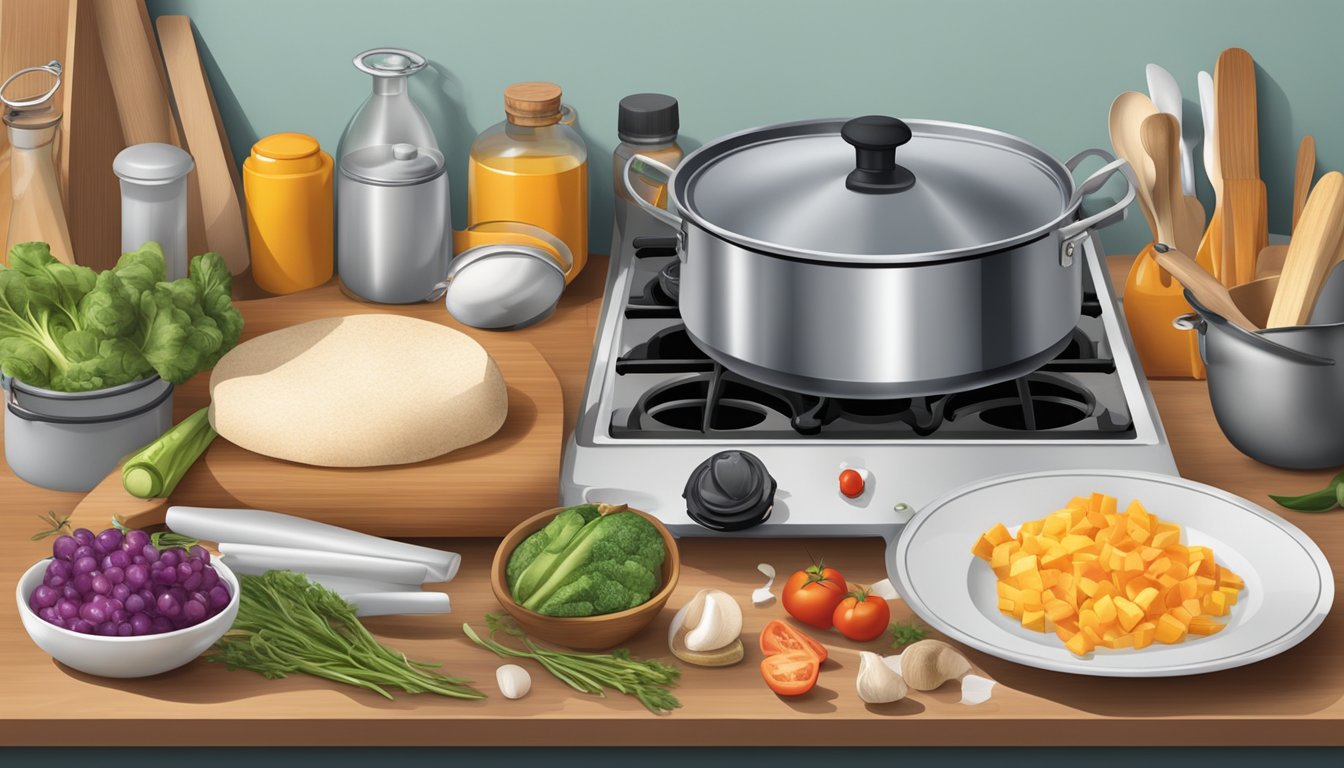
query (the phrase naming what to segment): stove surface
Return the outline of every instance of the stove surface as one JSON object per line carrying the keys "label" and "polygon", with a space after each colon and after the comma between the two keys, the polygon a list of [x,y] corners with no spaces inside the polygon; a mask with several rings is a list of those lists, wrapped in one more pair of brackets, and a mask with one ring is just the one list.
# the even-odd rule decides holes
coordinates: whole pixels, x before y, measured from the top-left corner
{"label": "stove surface", "polygon": [[[790,392],[755,383],[714,363],[690,342],[676,308],[679,264],[670,230],[643,215],[631,215],[625,228],[617,223],[596,347],[578,425],[566,446],[562,475],[562,502],[603,501],[629,504],[658,516],[676,535],[817,536],[890,536],[911,511],[961,485],[1003,473],[1070,468],[1126,468],[1176,474],[1174,461],[1115,303],[1095,235],[1085,248],[1083,315],[1066,349],[1040,369],[1017,380],[965,392],[892,400],[842,400]],[[711,530],[691,520],[682,494],[691,472],[706,459],[724,450],[745,450],[757,457],[779,484],[773,511],[764,523],[732,534]],[[847,468],[862,472],[864,492],[854,499],[840,493],[838,477]]]}

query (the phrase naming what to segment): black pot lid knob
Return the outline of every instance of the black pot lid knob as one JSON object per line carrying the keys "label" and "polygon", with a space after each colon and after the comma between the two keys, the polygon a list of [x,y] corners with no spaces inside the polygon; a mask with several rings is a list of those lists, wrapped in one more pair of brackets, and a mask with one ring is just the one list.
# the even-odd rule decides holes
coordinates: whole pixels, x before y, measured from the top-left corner
{"label": "black pot lid knob", "polygon": [[778,484],[758,457],[744,451],[731,450],[717,453],[698,465],[689,478],[683,495],[686,500],[688,515],[699,524],[716,531],[738,531],[757,525],[769,518]]}
{"label": "black pot lid knob", "polygon": [[853,191],[868,194],[889,194],[903,191],[915,186],[915,176],[910,170],[895,163],[896,148],[911,141],[912,132],[908,125],[899,119],[885,116],[872,115],[851,119],[841,127],[841,138],[856,148],[856,168],[846,177],[846,187]]}

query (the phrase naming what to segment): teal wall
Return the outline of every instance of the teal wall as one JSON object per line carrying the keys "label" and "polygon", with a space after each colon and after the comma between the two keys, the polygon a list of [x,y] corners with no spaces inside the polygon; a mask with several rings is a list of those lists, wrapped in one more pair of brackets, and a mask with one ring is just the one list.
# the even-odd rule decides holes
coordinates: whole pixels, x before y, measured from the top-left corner
{"label": "teal wall", "polygon": [[[425,106],[450,156],[456,226],[464,226],[466,153],[474,134],[502,119],[502,89],[511,82],[540,79],[561,83],[590,148],[593,250],[605,250],[611,210],[610,163],[618,99],[635,91],[662,91],[680,98],[684,141],[688,148],[741,128],[781,121],[879,112],[979,124],[1022,135],[1063,159],[1084,147],[1108,147],[1107,112],[1111,100],[1124,89],[1146,90],[1144,64],[1155,61],[1175,73],[1186,99],[1186,117],[1198,133],[1197,70],[1212,71],[1219,51],[1232,45],[1247,48],[1258,62],[1262,174],[1268,186],[1271,231],[1287,232],[1296,144],[1304,132],[1316,135],[1321,169],[1344,169],[1344,105],[1335,68],[1327,69],[1344,26],[1344,1],[1319,0],[664,0],[147,0],[152,14],[182,13],[193,17],[235,153],[241,161],[254,139],[276,131],[307,131],[333,150],[344,126],[369,89],[368,79],[349,64],[353,53],[391,44],[418,51],[440,65],[435,73],[418,75],[413,92]],[[1111,252],[1134,251],[1150,238],[1137,211],[1105,233]],[[1200,194],[1209,208],[1212,194],[1200,172]]]}

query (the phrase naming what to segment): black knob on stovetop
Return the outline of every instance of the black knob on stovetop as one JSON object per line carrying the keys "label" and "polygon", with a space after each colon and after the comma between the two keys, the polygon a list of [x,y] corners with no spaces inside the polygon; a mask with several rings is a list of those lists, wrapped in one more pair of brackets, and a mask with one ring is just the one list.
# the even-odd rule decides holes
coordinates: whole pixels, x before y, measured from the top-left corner
{"label": "black knob on stovetop", "polygon": [[759,524],[767,520],[772,510],[777,484],[758,457],[744,451],[730,450],[715,454],[697,466],[690,476],[683,495],[687,503],[687,513],[695,522],[712,530],[725,532],[742,530]]}

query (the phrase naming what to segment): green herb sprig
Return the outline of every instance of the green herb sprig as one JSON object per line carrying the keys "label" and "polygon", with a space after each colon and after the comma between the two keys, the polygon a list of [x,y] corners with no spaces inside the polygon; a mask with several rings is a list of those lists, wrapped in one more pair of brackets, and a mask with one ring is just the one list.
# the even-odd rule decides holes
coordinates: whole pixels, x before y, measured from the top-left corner
{"label": "green herb sprig", "polygon": [[1344,505],[1344,471],[1334,477],[1326,488],[1318,491],[1298,496],[1284,496],[1271,494],[1270,498],[1283,507],[1297,511],[1311,513],[1327,512]]}
{"label": "green herb sprig", "polygon": [[[575,690],[598,696],[605,696],[605,689],[613,689],[635,697],[654,714],[665,714],[682,705],[668,689],[675,686],[680,676],[680,670],[655,660],[632,659],[627,649],[620,649],[607,654],[563,652],[538,646],[511,618],[496,614],[485,616],[490,638],[482,638],[467,624],[463,624],[463,631],[472,641],[503,658],[522,658],[535,660],[554,676]],[[499,644],[494,637],[500,631],[520,639],[526,650],[520,650]]]}
{"label": "green herb sprig", "polygon": [[[198,544],[200,540],[187,536],[166,530],[150,534],[150,541],[156,549],[161,552],[168,549],[175,548],[187,549]],[[113,516],[113,526],[124,534],[129,533],[132,529],[118,516]]]}
{"label": "green herb sprig", "polygon": [[53,511],[50,511],[44,515],[37,516],[43,523],[47,527],[34,534],[29,538],[33,541],[39,541],[54,536],[58,536],[69,532],[70,526],[70,516],[60,517]]}
{"label": "green herb sprig", "polygon": [[900,622],[891,624],[889,630],[893,638],[892,648],[899,648],[924,639],[928,634],[927,630],[913,620],[908,622]]}
{"label": "green herb sprig", "polygon": [[397,688],[408,693],[431,693],[452,698],[480,700],[486,695],[469,685],[470,681],[434,672],[439,665],[408,660],[403,654],[378,642],[357,619],[354,607],[333,592],[292,571],[270,571],[260,576],[240,576],[241,598],[238,614],[231,629],[208,652],[206,660],[225,664],[230,670],[249,669],[269,679],[283,678],[293,673],[302,673],[371,690],[388,699],[394,699],[387,689]]}

